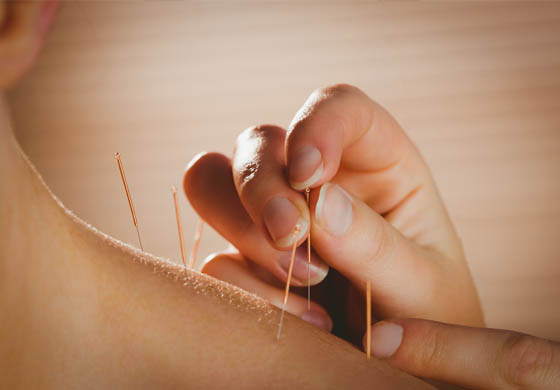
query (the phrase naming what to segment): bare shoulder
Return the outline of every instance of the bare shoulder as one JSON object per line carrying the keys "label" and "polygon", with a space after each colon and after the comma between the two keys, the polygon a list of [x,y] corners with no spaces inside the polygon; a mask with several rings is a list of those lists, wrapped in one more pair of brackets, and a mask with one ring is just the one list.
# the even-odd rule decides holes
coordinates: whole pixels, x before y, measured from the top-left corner
{"label": "bare shoulder", "polygon": [[169,261],[138,251],[98,231],[72,214],[51,193],[22,153],[14,145],[9,154],[11,161],[3,161],[3,167],[16,181],[17,193],[4,186],[0,187],[0,199],[11,204],[1,212],[10,214],[10,223],[0,230],[1,255],[0,340],[0,360],[10,362],[0,368],[0,387],[13,388],[296,388],[368,388],[423,389],[429,386],[378,361],[366,361],[364,354],[345,342],[290,315],[286,318],[281,340],[276,342],[275,333],[280,311],[258,297],[226,283],[196,272],[186,270]]}

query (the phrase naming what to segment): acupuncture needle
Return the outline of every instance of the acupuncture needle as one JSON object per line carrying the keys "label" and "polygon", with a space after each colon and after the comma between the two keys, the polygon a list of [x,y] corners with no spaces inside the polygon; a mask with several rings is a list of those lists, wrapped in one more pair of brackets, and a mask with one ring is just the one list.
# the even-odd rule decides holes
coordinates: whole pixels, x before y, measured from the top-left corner
{"label": "acupuncture needle", "polygon": [[[308,289],[307,294],[308,292],[307,301],[307,306],[308,312],[310,309],[310,291],[311,287],[310,282],[310,276],[311,254],[311,227],[309,230],[307,241],[307,249],[308,281]],[[307,205],[309,208],[310,192],[310,188],[308,187],[305,191]]]}
{"label": "acupuncture needle", "polygon": [[186,260],[184,242],[182,225],[180,216],[179,207],[177,196],[177,190],[176,186],[172,186],[172,191],[176,217],[179,239],[182,261],[184,266],[186,269]]}
{"label": "acupuncture needle", "polygon": [[117,151],[114,156],[117,161],[118,166],[122,180],[126,195],[129,205],[134,225],[136,230],[139,243],[141,250],[144,251],[139,231],[138,223],[135,211],[130,193],[125,175],[120,155]]}
{"label": "acupuncture needle", "polygon": [[199,217],[197,228],[194,239],[193,246],[190,256],[189,263],[189,269],[193,269],[196,259],[201,239],[203,229],[204,225],[204,221]]}
{"label": "acupuncture needle", "polygon": [[371,282],[368,280],[366,284],[366,355],[367,359],[370,359],[371,353]]}
{"label": "acupuncture needle", "polygon": [[293,237],[293,242],[288,272],[282,308],[280,320],[278,328],[277,337],[276,339],[279,340],[282,328],[283,322],[286,306],[288,299],[291,280],[295,256],[297,245],[297,239],[301,230],[300,225],[296,225],[294,230]]}

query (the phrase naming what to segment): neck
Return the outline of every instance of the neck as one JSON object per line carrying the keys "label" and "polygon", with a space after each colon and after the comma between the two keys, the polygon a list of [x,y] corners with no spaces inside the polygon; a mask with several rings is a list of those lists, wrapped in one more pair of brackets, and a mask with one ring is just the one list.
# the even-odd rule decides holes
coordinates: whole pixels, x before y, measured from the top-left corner
{"label": "neck", "polygon": [[[258,320],[272,327],[272,309],[263,300],[201,274],[186,270],[170,262],[133,249],[96,230],[75,216],[53,195],[16,141],[5,104],[2,100],[0,110],[0,319],[0,361],[9,363],[0,365],[0,388],[44,388],[83,387],[118,388],[184,387],[189,383],[204,383],[208,370],[216,364],[226,366],[232,362],[212,355],[212,362],[199,357],[218,339],[223,339],[223,324],[227,319],[236,322],[242,333]],[[237,353],[237,347],[233,344],[228,347]],[[213,382],[220,383],[219,378],[211,378]]]}
{"label": "neck", "polygon": [[[0,358],[11,355],[10,363],[0,368],[0,376],[20,381],[25,375],[13,375],[13,371],[31,369],[41,378],[52,375],[55,359],[41,362],[33,361],[39,357],[52,356],[51,350],[57,350],[56,355],[63,355],[69,352],[77,338],[87,335],[91,322],[95,317],[95,302],[98,295],[90,275],[97,273],[88,250],[103,237],[99,234],[91,234],[87,226],[62,206],[49,190],[16,141],[5,104],[2,100],[0,111],[0,311],[3,319],[0,323],[0,334],[4,335],[0,345]],[[89,297],[88,302],[93,304],[84,304],[85,293]]]}
{"label": "neck", "polygon": [[[0,103],[0,318],[0,361],[11,361],[0,368],[0,377],[13,378],[20,386],[22,378],[33,378],[40,381],[49,376],[49,383],[59,383],[67,377],[51,378],[52,376],[73,374],[59,365],[84,349],[93,362],[95,355],[108,356],[117,352],[117,333],[108,323],[106,316],[138,314],[137,310],[129,313],[123,307],[130,303],[115,295],[121,292],[122,287],[142,265],[149,263],[151,270],[165,268],[168,274],[177,273],[176,267],[170,263],[141,253],[103,234],[76,217],[53,195],[16,141],[6,105],[3,99]],[[71,366],[71,371],[80,373],[86,360],[81,359]],[[127,298],[135,299],[134,295],[142,290],[127,290]],[[101,336],[114,342],[98,343]],[[131,324],[140,318],[129,318]],[[33,387],[33,381],[23,388]],[[34,373],[29,375],[23,371]]]}
{"label": "neck", "polygon": [[[92,271],[91,254],[99,249],[99,242],[108,242],[110,247],[118,247],[122,251],[135,252],[88,225],[64,207],[48,188],[15,139],[6,104],[2,100],[0,111],[0,171],[2,179],[0,185],[0,263],[2,271],[0,275],[0,285],[2,289],[17,291],[26,296],[37,296],[30,291],[37,287],[44,291],[45,287],[52,286],[58,288],[70,287],[67,282],[69,274],[73,279],[81,277],[78,269]],[[86,286],[85,280],[76,280],[80,286]],[[6,296],[2,294],[0,299]]]}

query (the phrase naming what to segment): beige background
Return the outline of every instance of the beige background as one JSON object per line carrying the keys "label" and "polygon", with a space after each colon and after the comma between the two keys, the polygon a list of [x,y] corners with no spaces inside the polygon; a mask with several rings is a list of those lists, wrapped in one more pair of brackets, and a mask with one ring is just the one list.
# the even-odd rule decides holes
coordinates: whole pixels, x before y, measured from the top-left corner
{"label": "beige background", "polygon": [[[146,248],[155,254],[178,260],[179,251],[170,186],[179,183],[186,163],[200,150],[215,150],[229,153],[236,135],[250,125],[268,121],[286,126],[312,89],[337,81],[356,84],[394,113],[417,143],[430,165],[464,241],[490,326],[516,329],[560,340],[560,72],[560,4],[484,3],[299,3],[195,3],[180,1],[75,1],[64,6],[37,67],[11,95],[19,139],[56,194],[81,217],[114,237],[136,245],[136,238],[112,153],[122,152]],[[217,234],[206,229],[201,248],[201,258],[225,246]],[[183,197],[181,203],[188,246],[195,228],[195,215]]]}

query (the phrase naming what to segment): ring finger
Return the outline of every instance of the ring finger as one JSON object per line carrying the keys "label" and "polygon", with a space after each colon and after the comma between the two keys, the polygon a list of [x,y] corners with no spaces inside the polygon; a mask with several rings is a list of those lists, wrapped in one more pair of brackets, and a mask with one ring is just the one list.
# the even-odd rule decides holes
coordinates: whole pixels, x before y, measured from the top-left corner
{"label": "ring finger", "polygon": [[[247,261],[238,253],[224,253],[211,256],[205,263],[203,267],[203,272],[219,279],[225,281],[257,295],[263,298],[278,307],[282,308],[285,291],[281,288],[275,287],[259,278],[251,268]],[[290,293],[289,298],[285,307],[286,311],[320,328],[330,332],[333,326],[333,322],[325,309],[316,303],[312,302],[309,311],[306,299],[294,293]]]}

